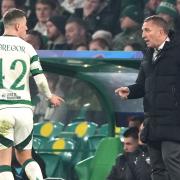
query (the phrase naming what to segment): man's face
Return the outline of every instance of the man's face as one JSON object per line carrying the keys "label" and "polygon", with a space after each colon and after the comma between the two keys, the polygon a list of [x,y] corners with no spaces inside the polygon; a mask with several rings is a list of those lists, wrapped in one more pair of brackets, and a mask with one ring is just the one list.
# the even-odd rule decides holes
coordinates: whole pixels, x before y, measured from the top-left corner
{"label": "man's face", "polygon": [[155,10],[159,4],[160,4],[161,0],[149,0],[147,4],[147,5],[150,9]]}
{"label": "man's face", "polygon": [[134,152],[138,147],[138,140],[131,137],[125,137],[124,140],[124,151],[127,152]]}
{"label": "man's face", "polygon": [[102,47],[100,47],[97,41],[90,43],[89,46],[89,50],[103,50]]}
{"label": "man's face", "polygon": [[120,23],[121,29],[124,29],[122,30],[132,28],[137,25],[137,23],[127,16],[124,17],[123,16],[120,20]]}
{"label": "man's face", "polygon": [[154,23],[152,22],[154,21],[147,21],[149,22],[144,22],[142,28],[142,37],[144,40],[147,46],[147,47],[152,48],[158,48],[161,43],[162,43],[162,38],[161,40],[163,30],[162,28]]}
{"label": "man's face", "polygon": [[38,21],[43,23],[47,22],[47,21],[52,14],[52,9],[49,5],[40,3],[37,3],[36,6],[36,14]]}
{"label": "man's face", "polygon": [[100,0],[85,0],[84,8],[89,10],[90,12],[90,9],[92,13],[93,12],[97,10],[99,8],[100,4]]}
{"label": "man's face", "polygon": [[18,19],[16,24],[18,33],[18,36],[23,39],[25,38],[27,29],[28,29],[27,26],[27,22],[26,17],[23,17]]}
{"label": "man's face", "polygon": [[50,21],[49,20],[46,24],[47,28],[47,35],[50,40],[55,40],[59,35],[60,34],[59,31],[55,25]]}
{"label": "man's face", "polygon": [[78,24],[77,24],[73,22],[66,24],[65,29],[65,34],[67,42],[67,44],[75,44],[80,40],[82,36],[82,32],[80,31],[82,31]]}
{"label": "man's face", "polygon": [[1,15],[3,16],[5,12],[12,8],[15,8],[16,7],[15,2],[14,0],[3,0],[1,4]]}

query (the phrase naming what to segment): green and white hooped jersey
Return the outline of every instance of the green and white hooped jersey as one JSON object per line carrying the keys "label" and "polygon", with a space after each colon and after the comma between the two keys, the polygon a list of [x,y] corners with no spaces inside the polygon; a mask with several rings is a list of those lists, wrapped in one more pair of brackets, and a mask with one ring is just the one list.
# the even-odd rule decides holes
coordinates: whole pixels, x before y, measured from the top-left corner
{"label": "green and white hooped jersey", "polygon": [[30,106],[31,108],[31,99],[29,89],[29,77],[31,74],[34,76],[42,73],[42,68],[39,61],[39,57],[38,57],[36,52],[32,46],[28,43],[21,39],[21,38],[13,36],[0,36],[0,109],[7,107],[23,107]]}

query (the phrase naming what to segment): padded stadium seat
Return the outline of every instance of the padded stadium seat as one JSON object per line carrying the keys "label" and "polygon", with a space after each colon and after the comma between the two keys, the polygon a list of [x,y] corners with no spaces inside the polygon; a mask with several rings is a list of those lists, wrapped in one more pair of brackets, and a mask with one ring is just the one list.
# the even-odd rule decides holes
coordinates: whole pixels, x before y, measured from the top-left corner
{"label": "padded stadium seat", "polygon": [[[73,163],[73,158],[77,157],[76,156],[77,150],[76,142],[75,141],[69,138],[55,138],[49,140],[44,147],[44,150],[41,152],[39,152],[40,155],[44,160],[46,164],[47,169],[46,169],[48,177],[61,177],[67,179],[70,175],[71,174],[73,175],[72,169]],[[51,163],[53,164],[51,168]],[[53,163],[54,161],[54,165]]]}
{"label": "padded stadium seat", "polygon": [[115,160],[118,155],[118,154],[123,152],[123,146],[118,137],[107,137],[103,139],[99,145],[94,157],[89,158],[78,163],[77,164],[75,167],[76,173],[78,177],[79,180],[106,180],[106,178],[110,172],[110,171],[112,167],[115,163]]}
{"label": "padded stadium seat", "polygon": [[64,124],[60,122],[53,122],[54,126],[52,127],[54,128],[52,134],[53,137],[55,137],[59,135],[62,131],[64,127]]}
{"label": "padded stadium seat", "polygon": [[60,122],[53,122],[49,121],[47,122],[43,122],[34,124],[34,130],[33,134],[36,135],[46,137],[51,137],[56,136],[61,132],[64,127],[64,124]]}
{"label": "padded stadium seat", "polygon": [[72,132],[76,134],[76,135],[79,139],[79,155],[77,159],[76,158],[76,163],[88,157],[89,157],[90,151],[90,149],[88,147],[88,137],[93,136],[96,132],[98,125],[95,123],[93,122],[84,121],[80,122],[75,122],[71,123],[66,126],[65,131]]}
{"label": "padded stadium seat", "polygon": [[37,138],[33,138],[33,148],[37,151],[38,151],[41,145],[41,140]]}
{"label": "padded stadium seat", "polygon": [[44,161],[46,166],[46,173],[47,177],[54,177],[52,178],[57,177],[55,178],[59,177],[63,177],[64,175],[64,171],[61,159],[60,158],[57,154],[50,153],[40,152],[39,154]]}
{"label": "padded stadium seat", "polygon": [[109,134],[109,126],[106,122],[106,124],[102,124],[99,128],[98,133],[98,135],[103,135],[108,136]]}
{"label": "padded stadium seat", "polygon": [[106,137],[105,135],[96,135],[88,137],[88,139],[87,144],[88,142],[89,155],[87,156],[91,156],[95,154],[96,150],[97,150],[99,145],[102,140],[102,139]]}
{"label": "padded stadium seat", "polygon": [[77,122],[71,123],[66,126],[65,131],[70,132],[74,132],[79,138],[83,138],[91,136],[95,134],[96,130],[98,125],[96,123],[92,122],[82,121],[84,122]]}
{"label": "padded stadium seat", "polygon": [[121,131],[120,127],[115,126],[115,130],[114,128],[115,132],[115,136],[118,137],[120,136],[120,129]]}
{"label": "padded stadium seat", "polygon": [[33,138],[33,147],[37,153],[38,152],[42,150],[40,149],[43,149],[46,144],[49,140],[49,138],[48,137],[44,137],[39,135],[34,135]]}

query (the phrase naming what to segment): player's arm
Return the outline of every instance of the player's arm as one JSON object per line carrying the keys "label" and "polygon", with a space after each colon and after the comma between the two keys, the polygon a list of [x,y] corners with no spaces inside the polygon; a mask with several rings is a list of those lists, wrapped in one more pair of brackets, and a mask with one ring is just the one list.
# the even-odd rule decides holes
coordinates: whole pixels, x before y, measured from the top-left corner
{"label": "player's arm", "polygon": [[43,75],[43,71],[40,63],[39,58],[34,49],[31,49],[35,55],[31,57],[30,64],[31,73],[37,85],[39,92],[43,94],[49,101],[52,104],[50,105],[56,106],[58,106],[63,102],[65,101],[60,97],[52,94],[49,88],[49,86],[46,78],[44,74]]}
{"label": "player's arm", "polygon": [[44,74],[42,73],[40,74],[39,74],[35,76],[34,75],[34,79],[37,85],[39,92],[43,94],[49,101],[52,105],[56,107],[57,106],[58,106],[63,102],[64,102],[63,98],[60,97],[56,95],[52,94],[49,88],[47,80]]}

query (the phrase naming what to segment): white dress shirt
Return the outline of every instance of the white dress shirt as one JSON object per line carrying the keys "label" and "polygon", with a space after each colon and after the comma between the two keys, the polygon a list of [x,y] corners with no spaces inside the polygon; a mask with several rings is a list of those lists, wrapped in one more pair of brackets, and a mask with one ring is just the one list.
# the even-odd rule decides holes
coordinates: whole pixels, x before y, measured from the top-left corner
{"label": "white dress shirt", "polygon": [[154,48],[153,59],[154,62],[157,58],[158,54],[161,50],[161,48],[162,50],[164,46],[166,41],[170,41],[169,37],[167,37],[163,43],[157,48]]}

